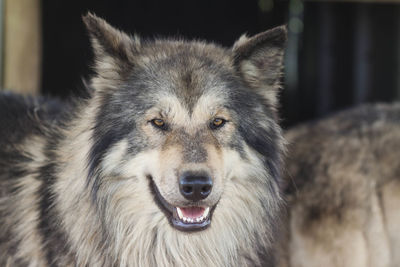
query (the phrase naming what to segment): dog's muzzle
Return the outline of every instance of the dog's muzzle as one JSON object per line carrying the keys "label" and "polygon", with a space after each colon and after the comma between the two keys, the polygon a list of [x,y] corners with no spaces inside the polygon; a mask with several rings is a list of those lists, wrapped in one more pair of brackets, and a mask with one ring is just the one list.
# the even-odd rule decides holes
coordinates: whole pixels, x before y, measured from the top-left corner
{"label": "dog's muzzle", "polygon": [[204,206],[202,200],[205,200],[211,193],[213,184],[212,179],[204,173],[185,172],[180,176],[179,185],[180,192],[185,199],[189,201],[187,205],[178,207],[172,205],[165,200],[159,191],[152,178],[150,177],[150,183],[156,202],[169,219],[172,226],[177,229],[186,232],[203,230],[210,226],[212,214],[216,206],[217,205],[209,206]]}

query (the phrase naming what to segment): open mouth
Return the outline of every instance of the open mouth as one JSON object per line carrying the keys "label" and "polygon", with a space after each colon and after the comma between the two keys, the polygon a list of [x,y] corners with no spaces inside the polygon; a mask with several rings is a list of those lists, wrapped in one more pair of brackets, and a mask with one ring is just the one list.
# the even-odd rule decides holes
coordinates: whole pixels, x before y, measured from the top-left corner
{"label": "open mouth", "polygon": [[160,193],[152,178],[149,177],[150,184],[150,188],[153,193],[155,201],[167,217],[172,226],[177,229],[183,231],[187,232],[204,230],[209,226],[211,222],[211,218],[215,205],[213,207],[197,206],[174,207],[165,200]]}
{"label": "open mouth", "polygon": [[210,225],[211,221],[210,216],[210,207],[199,207],[194,206],[190,207],[176,207],[173,213],[172,219],[172,223],[174,227],[180,230],[187,231],[191,231],[202,230],[206,228]]}

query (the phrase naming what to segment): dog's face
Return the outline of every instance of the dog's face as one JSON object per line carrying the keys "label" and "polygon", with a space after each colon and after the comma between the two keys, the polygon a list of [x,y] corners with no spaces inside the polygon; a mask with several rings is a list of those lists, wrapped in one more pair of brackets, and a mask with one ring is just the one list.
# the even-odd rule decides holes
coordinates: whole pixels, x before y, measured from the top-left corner
{"label": "dog's face", "polygon": [[174,228],[184,231],[205,230],[212,222],[213,214],[221,198],[230,196],[225,189],[228,183],[233,191],[235,183],[243,183],[248,177],[259,176],[261,186],[278,183],[280,157],[282,142],[275,112],[276,94],[279,83],[286,32],[282,26],[249,39],[242,37],[230,50],[206,43],[165,40],[150,42],[142,42],[137,38],[130,37],[113,28],[97,17],[88,14],[84,19],[91,35],[96,57],[96,75],[92,80],[92,85],[95,90],[94,97],[101,108],[96,115],[96,125],[93,130],[93,146],[90,156],[89,168],[94,194],[104,186],[107,179],[115,181],[130,179],[148,181],[148,194],[153,194],[154,202],[165,215]]}

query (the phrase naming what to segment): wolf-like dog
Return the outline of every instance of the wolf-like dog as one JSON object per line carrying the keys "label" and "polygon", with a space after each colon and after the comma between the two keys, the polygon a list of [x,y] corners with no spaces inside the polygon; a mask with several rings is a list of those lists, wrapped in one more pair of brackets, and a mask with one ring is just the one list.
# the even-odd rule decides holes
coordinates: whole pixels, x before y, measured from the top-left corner
{"label": "wolf-like dog", "polygon": [[288,207],[287,234],[285,240],[279,240],[284,246],[278,259],[286,262],[278,266],[305,267],[393,267],[400,266],[400,103],[389,104],[365,105],[354,109],[348,110],[318,121],[303,124],[288,131],[285,136],[289,145],[284,171],[287,183],[285,193]]}
{"label": "wolf-like dog", "polygon": [[90,35],[95,57],[94,69],[95,73],[88,84],[90,96],[65,105],[44,99],[20,97],[4,93],[0,99],[0,266],[268,266],[273,264],[271,245],[277,232],[282,204],[280,170],[285,143],[278,125],[276,108],[281,76],[286,33],[285,27],[278,27],[250,38],[243,36],[229,49],[203,42],[168,39],[145,40],[121,32],[94,15],[89,14],[83,18]]}

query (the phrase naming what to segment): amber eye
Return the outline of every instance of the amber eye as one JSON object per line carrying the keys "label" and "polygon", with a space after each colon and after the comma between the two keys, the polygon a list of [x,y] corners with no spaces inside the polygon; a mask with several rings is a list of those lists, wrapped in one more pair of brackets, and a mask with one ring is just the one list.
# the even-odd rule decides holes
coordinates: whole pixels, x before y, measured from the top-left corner
{"label": "amber eye", "polygon": [[163,130],[166,130],[166,126],[167,126],[165,122],[163,121],[165,120],[159,119],[154,119],[152,120],[151,121],[152,125]]}
{"label": "amber eye", "polygon": [[225,124],[226,120],[221,118],[215,118],[210,124],[211,129],[217,129],[221,127]]}

